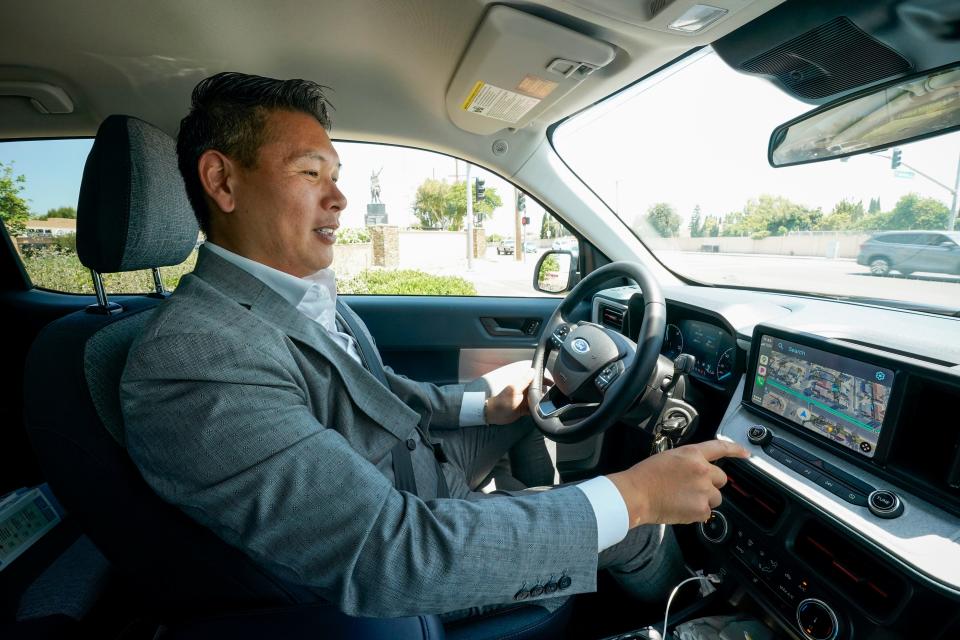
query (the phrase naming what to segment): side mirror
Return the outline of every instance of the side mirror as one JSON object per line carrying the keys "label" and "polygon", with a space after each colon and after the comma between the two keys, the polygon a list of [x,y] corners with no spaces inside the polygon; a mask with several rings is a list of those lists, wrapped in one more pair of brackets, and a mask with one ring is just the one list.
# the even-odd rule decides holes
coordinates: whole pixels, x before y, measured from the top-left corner
{"label": "side mirror", "polygon": [[533,287],[536,291],[552,294],[563,293],[575,286],[579,280],[577,260],[572,252],[551,250],[544,253],[538,261],[534,270]]}

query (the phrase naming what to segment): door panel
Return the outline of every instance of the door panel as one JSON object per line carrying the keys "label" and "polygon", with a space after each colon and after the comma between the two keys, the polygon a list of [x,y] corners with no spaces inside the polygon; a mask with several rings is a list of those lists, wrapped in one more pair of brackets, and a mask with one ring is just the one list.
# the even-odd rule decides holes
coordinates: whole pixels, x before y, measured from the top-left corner
{"label": "door panel", "polygon": [[[385,363],[413,379],[443,384],[469,381],[505,364],[531,358],[537,341],[547,320],[560,302],[560,298],[519,298],[412,296],[344,296],[344,300],[359,314],[373,334]],[[581,477],[597,465],[603,440],[601,435],[573,445],[557,444],[558,466],[562,474],[576,474]],[[495,319],[502,329],[521,327],[528,319],[540,319],[532,336],[508,331],[503,335],[492,335],[485,318]]]}
{"label": "door panel", "polygon": [[[344,300],[361,316],[373,335],[385,362],[397,371],[415,379],[443,384],[461,381],[461,372],[471,379],[486,372],[482,368],[488,365],[490,370],[507,363],[532,357],[532,351],[546,321],[560,302],[560,298],[509,298],[421,296],[344,296]],[[529,335],[531,320],[539,322]]]}

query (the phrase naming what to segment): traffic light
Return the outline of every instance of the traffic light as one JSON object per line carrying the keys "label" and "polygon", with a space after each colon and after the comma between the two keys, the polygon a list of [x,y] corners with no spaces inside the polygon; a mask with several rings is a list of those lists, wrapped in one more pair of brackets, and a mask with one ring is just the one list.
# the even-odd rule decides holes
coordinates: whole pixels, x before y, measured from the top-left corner
{"label": "traffic light", "polygon": [[523,216],[521,220],[523,226],[529,225],[530,221],[530,218],[527,216]]}
{"label": "traffic light", "polygon": [[480,178],[476,178],[475,182],[476,188],[476,200],[479,201],[484,199],[485,195],[485,181]]}
{"label": "traffic light", "polygon": [[902,152],[899,148],[894,148],[892,153],[891,162],[891,169],[897,169],[901,164],[901,160]]}
{"label": "traffic light", "polygon": [[517,209],[521,211],[525,211],[525,194],[521,192],[518,192],[517,197]]}

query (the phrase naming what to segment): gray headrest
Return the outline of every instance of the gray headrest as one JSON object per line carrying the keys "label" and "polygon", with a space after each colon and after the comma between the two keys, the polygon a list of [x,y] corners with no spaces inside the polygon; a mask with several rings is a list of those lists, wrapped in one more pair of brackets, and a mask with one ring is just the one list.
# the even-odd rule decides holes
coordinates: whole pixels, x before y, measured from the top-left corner
{"label": "gray headrest", "polygon": [[178,168],[175,143],[171,137],[146,122],[129,116],[111,115],[101,125],[85,165],[78,204],[77,223],[77,250],[80,261],[87,267],[102,273],[109,273],[180,264],[197,245],[198,227]]}

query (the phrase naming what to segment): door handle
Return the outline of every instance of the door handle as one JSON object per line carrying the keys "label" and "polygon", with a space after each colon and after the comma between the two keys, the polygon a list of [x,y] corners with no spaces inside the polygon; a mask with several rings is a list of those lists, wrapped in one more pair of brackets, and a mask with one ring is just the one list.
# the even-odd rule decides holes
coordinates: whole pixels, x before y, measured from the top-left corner
{"label": "door handle", "polygon": [[487,333],[493,336],[500,337],[534,337],[538,332],[542,323],[542,319],[538,318],[503,318],[481,317],[480,321]]}

